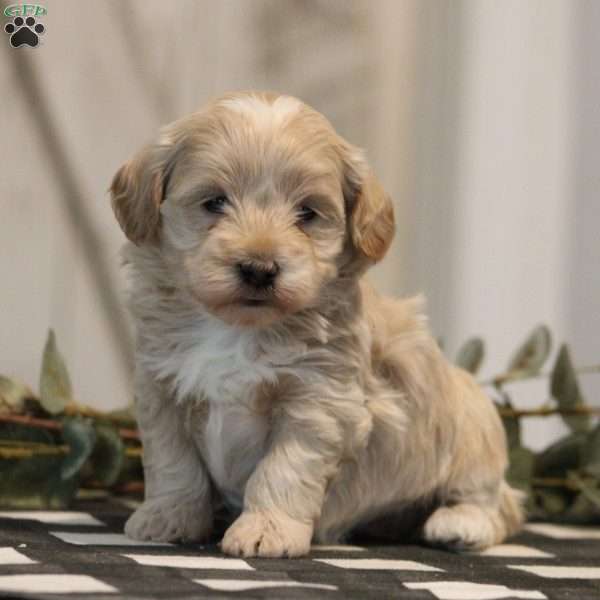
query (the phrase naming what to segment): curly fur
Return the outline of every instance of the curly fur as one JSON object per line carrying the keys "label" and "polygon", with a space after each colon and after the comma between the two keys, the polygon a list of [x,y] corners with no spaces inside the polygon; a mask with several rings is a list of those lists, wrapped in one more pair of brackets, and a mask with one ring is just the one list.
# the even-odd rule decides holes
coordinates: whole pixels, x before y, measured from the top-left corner
{"label": "curly fur", "polygon": [[[111,188],[115,213],[130,242],[124,251],[131,278],[130,307],[137,326],[136,395],[139,424],[144,445],[146,500],[125,526],[128,536],[154,540],[201,539],[211,532],[214,505],[222,500],[240,514],[227,531],[221,544],[225,553],[248,556],[297,556],[308,552],[312,538],[329,543],[378,518],[396,515],[410,518],[415,507],[434,506],[421,531],[426,541],[461,548],[481,548],[498,542],[518,529],[523,518],[518,496],[504,481],[507,456],[503,428],[492,404],[469,375],[447,363],[428,330],[419,299],[396,300],[379,296],[362,277],[366,269],[385,255],[394,234],[392,203],[370,171],[361,152],[337,135],[323,116],[292,97],[260,93],[232,94],[165,128],[156,143],[146,147],[117,173]],[[249,291],[242,283],[235,265],[249,260],[258,265],[278,263],[281,272],[270,290]],[[221,214],[208,210],[206,202],[215,196],[227,198]],[[307,205],[317,216],[304,223],[298,212]]]}

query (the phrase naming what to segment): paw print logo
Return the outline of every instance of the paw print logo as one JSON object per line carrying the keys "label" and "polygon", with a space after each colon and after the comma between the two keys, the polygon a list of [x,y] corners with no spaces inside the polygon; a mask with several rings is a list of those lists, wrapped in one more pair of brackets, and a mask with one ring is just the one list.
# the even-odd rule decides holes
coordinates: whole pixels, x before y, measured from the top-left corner
{"label": "paw print logo", "polygon": [[45,32],[45,28],[43,24],[37,23],[35,18],[30,16],[25,19],[19,16],[14,18],[12,23],[7,23],[4,28],[6,33],[10,35],[10,44],[15,48],[25,45],[32,47],[36,47],[39,42],[39,36]]}

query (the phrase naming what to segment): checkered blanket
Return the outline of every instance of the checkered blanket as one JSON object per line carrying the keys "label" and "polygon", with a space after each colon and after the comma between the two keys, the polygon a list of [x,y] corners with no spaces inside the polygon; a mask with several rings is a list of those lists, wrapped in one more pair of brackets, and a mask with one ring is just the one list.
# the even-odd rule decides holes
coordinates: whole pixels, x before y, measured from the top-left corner
{"label": "checkered blanket", "polygon": [[456,554],[415,545],[366,545],[314,546],[309,556],[301,559],[237,559],[223,556],[215,545],[176,545],[133,542],[121,534],[129,509],[114,503],[87,503],[67,512],[0,512],[0,598],[107,599],[116,597],[125,599],[260,598],[357,598],[404,598],[428,600],[489,600],[502,598],[596,600],[600,597],[600,528],[579,528],[537,523],[528,525],[525,531],[508,543],[477,554]]}

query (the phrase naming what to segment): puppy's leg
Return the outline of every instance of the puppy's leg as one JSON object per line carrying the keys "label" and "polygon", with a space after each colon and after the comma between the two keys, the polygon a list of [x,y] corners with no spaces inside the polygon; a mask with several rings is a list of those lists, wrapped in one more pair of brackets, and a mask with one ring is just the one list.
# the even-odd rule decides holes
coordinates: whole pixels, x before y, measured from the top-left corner
{"label": "puppy's leg", "polygon": [[423,534],[425,540],[432,545],[443,546],[457,551],[470,550],[479,550],[502,542],[504,538],[518,531],[523,521],[523,512],[521,506],[521,497],[520,493],[510,488],[506,483],[501,482],[498,493],[492,496],[465,498],[454,504],[441,507],[434,511],[424,525]]}
{"label": "puppy's leg", "polygon": [[182,419],[178,409],[170,398],[165,398],[164,393],[150,378],[141,373],[136,375],[137,417],[143,444],[143,458],[145,482],[145,501],[129,519],[125,526],[125,533],[134,539],[158,541],[195,540],[206,537],[210,533],[213,518],[212,511],[210,482],[192,440],[184,429]]}
{"label": "puppy's leg", "polygon": [[268,452],[249,479],[245,491],[243,512],[227,531],[222,542],[222,549],[225,553],[237,556],[291,557],[305,554],[309,551],[315,521],[321,512],[327,483],[336,472],[344,446],[344,425],[328,407],[327,399],[315,398],[316,392],[307,390],[293,398],[287,396],[274,417],[272,442]]}
{"label": "puppy's leg", "polygon": [[424,527],[424,540],[435,546],[442,546],[456,550],[475,550],[487,547],[497,543],[499,536],[496,518],[493,512],[478,504],[474,503],[463,502],[453,505],[440,507],[429,517]]}

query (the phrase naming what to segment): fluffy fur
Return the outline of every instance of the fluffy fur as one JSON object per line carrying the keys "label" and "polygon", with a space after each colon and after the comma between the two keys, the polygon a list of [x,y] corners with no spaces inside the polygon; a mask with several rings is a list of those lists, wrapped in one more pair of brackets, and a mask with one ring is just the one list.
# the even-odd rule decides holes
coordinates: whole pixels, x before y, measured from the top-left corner
{"label": "fluffy fur", "polygon": [[[493,405],[468,374],[447,363],[427,329],[419,299],[396,300],[379,296],[362,277],[366,269],[385,255],[394,233],[392,203],[370,171],[361,152],[337,135],[324,117],[292,97],[261,93],[238,93],[221,98],[204,109],[166,127],[158,138],[118,171],[111,187],[114,212],[130,242],[124,251],[131,275],[130,307],[137,326],[136,397],[139,424],[144,446],[146,500],[125,525],[129,537],[159,541],[202,539],[211,533],[214,506],[223,501],[238,515],[221,541],[224,553],[247,556],[297,556],[307,553],[312,539],[331,543],[358,527],[383,517],[412,517],[416,508],[433,507],[421,530],[426,542],[461,548],[481,548],[498,542],[519,528],[523,517],[517,495],[503,480],[507,459],[504,432]],[[240,275],[240,264],[261,271],[276,269],[277,275],[270,286],[249,287]]]}

